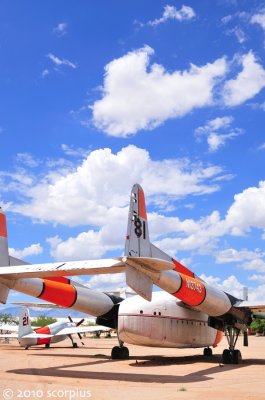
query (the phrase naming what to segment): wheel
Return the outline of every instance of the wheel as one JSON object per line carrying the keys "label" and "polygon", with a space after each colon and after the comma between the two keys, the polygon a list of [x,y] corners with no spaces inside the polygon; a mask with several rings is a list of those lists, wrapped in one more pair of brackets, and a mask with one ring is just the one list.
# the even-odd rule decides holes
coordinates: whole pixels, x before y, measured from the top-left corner
{"label": "wheel", "polygon": [[111,359],[120,359],[120,349],[122,349],[118,346],[116,346],[112,348],[111,355]]}
{"label": "wheel", "polygon": [[204,348],[203,355],[208,357],[211,356],[212,356],[212,349],[208,347],[206,348]]}
{"label": "wheel", "polygon": [[76,342],[73,343],[73,348],[78,348],[78,346]]}
{"label": "wheel", "polygon": [[232,356],[231,352],[227,349],[226,348],[223,352],[223,354],[222,359],[224,364],[231,364],[232,362]]}
{"label": "wheel", "polygon": [[46,345],[45,343],[45,348],[49,348],[50,346],[50,344],[48,342]]}
{"label": "wheel", "polygon": [[117,346],[113,347],[111,354],[111,358],[114,359],[125,359],[129,358],[129,349],[126,347],[122,347]]}
{"label": "wheel", "polygon": [[238,364],[242,362],[242,356],[240,350],[234,350],[232,353],[232,363],[234,364]]}
{"label": "wheel", "polygon": [[124,347],[120,348],[120,357],[121,359],[125,359],[129,358],[129,349],[127,347]]}

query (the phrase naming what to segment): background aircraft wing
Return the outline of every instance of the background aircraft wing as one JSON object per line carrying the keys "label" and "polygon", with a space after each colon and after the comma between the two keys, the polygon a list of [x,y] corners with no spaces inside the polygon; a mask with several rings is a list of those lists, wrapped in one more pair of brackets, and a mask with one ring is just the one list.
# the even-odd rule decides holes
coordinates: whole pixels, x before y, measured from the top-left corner
{"label": "background aircraft wing", "polygon": [[12,334],[0,334],[0,338],[18,338],[18,333],[14,333]]}
{"label": "background aircraft wing", "polygon": [[108,331],[111,329],[101,325],[94,325],[96,326],[78,327],[71,327],[65,328],[55,334],[55,336],[62,335],[67,335],[80,333],[93,332],[104,331]]}
{"label": "background aircraft wing", "polygon": [[[28,307],[41,308],[48,308],[46,309],[55,308],[62,308],[64,309],[68,307],[62,307],[64,306],[57,305],[53,303],[49,303],[31,302],[12,302],[11,304],[15,305]],[[1,325],[0,328],[1,330]]]}
{"label": "background aircraft wing", "polygon": [[18,332],[18,327],[19,329],[18,325],[5,324],[1,324],[3,325],[0,325],[0,332],[1,330],[3,331]]}
{"label": "background aircraft wing", "polygon": [[252,313],[252,314],[258,318],[261,317],[261,318],[265,318],[265,302],[261,302],[244,300],[245,301],[240,301],[235,304],[234,307],[239,308],[245,308],[249,309]]}

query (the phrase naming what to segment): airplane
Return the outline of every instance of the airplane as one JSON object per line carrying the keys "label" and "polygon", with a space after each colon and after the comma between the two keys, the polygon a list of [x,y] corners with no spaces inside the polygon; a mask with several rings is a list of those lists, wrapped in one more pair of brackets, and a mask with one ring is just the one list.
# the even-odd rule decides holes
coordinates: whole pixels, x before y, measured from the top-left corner
{"label": "airplane", "polygon": [[[203,355],[208,356],[212,355],[212,349],[219,345],[224,333],[229,347],[223,351],[222,360],[224,364],[239,364],[242,359],[241,352],[235,347],[241,330],[243,332],[244,346],[248,345],[247,327],[256,316],[264,317],[265,301],[253,302],[235,297],[204,281],[194,274],[192,270],[183,265],[150,242],[144,191],[139,184],[134,184],[131,193],[124,256],[108,259],[62,262],[28,265],[23,261],[10,256],[8,250],[6,220],[4,213],[0,211],[0,302],[5,303],[10,289],[47,301],[97,317],[97,323],[117,330],[119,345],[112,348],[111,359],[120,359],[129,357],[129,350],[124,343],[146,346],[177,348],[204,348]],[[136,296],[124,299],[118,296],[90,289],[67,277],[77,275],[118,273],[125,272],[127,285],[136,292]],[[162,291],[153,292],[153,285],[158,286]]]}
{"label": "airplane", "polygon": [[83,323],[84,319],[80,320],[78,323],[74,323],[71,317],[69,316],[69,321],[61,322],[56,322],[43,327],[32,327],[30,318],[29,309],[25,307],[23,307],[20,312],[19,319],[19,326],[9,325],[5,324],[5,330],[16,332],[17,333],[5,334],[0,334],[0,338],[17,338],[21,347],[23,347],[27,350],[30,346],[43,345],[47,348],[49,348],[50,344],[57,343],[66,339],[70,338],[73,348],[77,348],[78,344],[73,340],[72,335],[77,334],[83,345],[81,333],[93,332],[95,333],[105,331],[109,331],[109,329],[103,326],[79,326]]}

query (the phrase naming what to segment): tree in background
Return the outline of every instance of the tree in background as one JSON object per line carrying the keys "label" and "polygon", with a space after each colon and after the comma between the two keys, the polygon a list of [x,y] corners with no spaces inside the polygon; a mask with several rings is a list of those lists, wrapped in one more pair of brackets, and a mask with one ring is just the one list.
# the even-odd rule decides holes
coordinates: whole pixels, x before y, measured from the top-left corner
{"label": "tree in background", "polygon": [[16,321],[12,316],[11,314],[4,313],[0,313],[0,323],[7,324],[11,324],[16,323]]}
{"label": "tree in background", "polygon": [[48,317],[44,315],[40,315],[36,320],[32,322],[32,326],[36,326],[41,327],[52,324],[53,323],[57,322],[57,319],[50,317]]}
{"label": "tree in background", "polygon": [[264,334],[265,330],[265,319],[258,319],[258,318],[253,320],[250,326],[252,333],[255,334],[255,333]]}

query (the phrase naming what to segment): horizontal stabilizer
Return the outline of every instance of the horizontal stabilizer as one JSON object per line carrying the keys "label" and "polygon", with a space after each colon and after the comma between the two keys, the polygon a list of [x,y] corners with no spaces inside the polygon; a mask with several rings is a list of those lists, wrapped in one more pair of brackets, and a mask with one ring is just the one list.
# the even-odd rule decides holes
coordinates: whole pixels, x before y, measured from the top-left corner
{"label": "horizontal stabilizer", "polygon": [[126,266],[126,282],[129,287],[131,287],[134,291],[145,299],[149,301],[151,301],[152,297],[152,292],[153,284],[151,278],[141,271],[138,270],[130,266]]}
{"label": "horizontal stabilizer", "polygon": [[29,263],[23,260],[10,256],[9,257],[9,262],[10,266],[28,265],[29,265]]}

